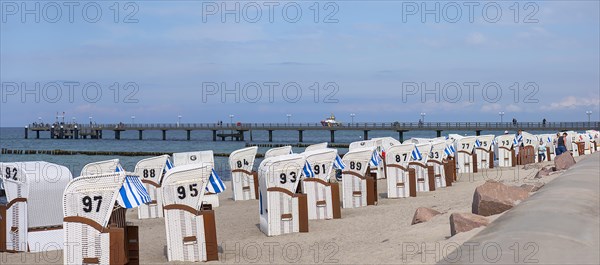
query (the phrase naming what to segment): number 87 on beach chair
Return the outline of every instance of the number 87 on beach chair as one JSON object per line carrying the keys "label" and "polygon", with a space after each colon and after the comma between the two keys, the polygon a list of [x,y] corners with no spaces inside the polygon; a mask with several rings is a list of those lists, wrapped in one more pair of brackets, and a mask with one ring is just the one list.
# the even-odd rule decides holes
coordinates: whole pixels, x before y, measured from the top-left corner
{"label": "number 87 on beach chair", "polygon": [[296,193],[301,176],[301,172],[305,163],[305,159],[303,155],[297,154],[291,154],[272,157],[263,160],[259,167],[259,202],[260,230],[268,236],[273,236],[290,233],[303,232],[308,232],[308,215],[306,194],[302,194]]}
{"label": "number 87 on beach chair", "polygon": [[258,176],[257,172],[252,171],[258,147],[250,147],[238,150],[231,153],[229,157],[229,163],[231,171],[232,186],[233,192],[232,191],[234,201],[257,199],[258,189]]}
{"label": "number 87 on beach chair", "polygon": [[343,170],[344,166],[335,149],[329,149],[325,148],[302,153],[306,159],[306,164],[304,165],[302,182],[303,188],[303,192],[307,195],[308,209],[308,217],[310,220],[327,219],[336,219],[341,218],[341,211],[339,197],[339,183],[329,181],[334,173],[334,168]]}
{"label": "number 87 on beach chair", "polygon": [[386,153],[387,181],[388,191],[387,198],[398,198],[415,197],[417,196],[416,189],[416,178],[414,169],[409,168],[409,164],[412,160],[412,153],[414,149],[414,144],[410,143],[411,144],[405,144],[393,146],[388,149]]}
{"label": "number 87 on beach chair", "polygon": [[214,213],[210,205],[202,206],[209,177],[212,173],[212,165],[189,164],[175,167],[167,172],[163,180],[161,191],[163,198],[163,207],[165,214],[165,222],[167,242],[167,255],[169,261],[185,261],[192,262],[218,260],[218,251],[215,220]]}

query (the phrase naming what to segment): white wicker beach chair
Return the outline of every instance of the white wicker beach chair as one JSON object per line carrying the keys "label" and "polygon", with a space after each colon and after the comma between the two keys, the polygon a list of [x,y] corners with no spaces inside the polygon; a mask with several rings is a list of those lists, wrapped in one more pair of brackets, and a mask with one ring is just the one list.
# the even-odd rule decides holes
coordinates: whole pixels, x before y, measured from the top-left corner
{"label": "white wicker beach chair", "polygon": [[515,157],[515,152],[513,147],[514,143],[515,136],[512,134],[501,135],[497,136],[495,141],[497,147],[496,152],[496,156],[498,159],[498,163],[499,167],[512,167],[516,164]]}
{"label": "white wicker beach chair", "polygon": [[119,171],[123,171],[119,159],[110,159],[112,160],[108,160],[90,163],[84,166],[80,174],[80,176],[90,175],[105,174],[112,173],[116,172],[117,168],[119,168]]}
{"label": "white wicker beach chair", "polygon": [[282,147],[271,148],[265,152],[264,159],[277,156],[283,155],[287,155],[292,153],[292,147],[290,146],[284,146]]}
{"label": "white wicker beach chair", "polygon": [[339,184],[336,182],[330,182],[331,177],[334,177],[333,163],[337,156],[337,149],[318,149],[302,153],[307,161],[304,170],[304,177],[302,178],[303,192],[307,195],[308,211],[308,218],[311,220],[319,220],[326,219],[341,218],[341,211],[339,197]]}
{"label": "white wicker beach chair", "polygon": [[414,170],[409,170],[409,164],[412,160],[411,152],[414,150],[414,144],[411,143],[396,145],[387,149],[385,158],[387,175],[387,198],[405,198],[410,196],[415,197],[416,195],[416,180]]}
{"label": "white wicker beach chair", "polygon": [[469,137],[464,137],[456,140],[455,143],[456,155],[455,155],[458,171],[458,173],[474,173],[474,168],[473,151],[475,147],[475,142],[477,138],[476,136],[467,136]]}
{"label": "white wicker beach chair", "polygon": [[481,136],[477,136],[474,152],[476,155],[476,165],[479,173],[482,169],[489,169],[494,167],[494,152],[492,148],[495,135],[482,135]]}
{"label": "white wicker beach chair", "polygon": [[435,185],[434,167],[428,164],[428,159],[430,154],[431,148],[431,143],[423,143],[414,145],[414,149],[412,155],[412,161],[408,163],[410,168],[415,170],[416,184],[416,190],[419,192],[425,192],[434,191],[436,186]]}
{"label": "white wicker beach chair", "polygon": [[229,163],[231,171],[232,195],[234,201],[258,199],[258,174],[253,169],[255,159],[258,147],[249,147],[243,149],[237,150],[231,153],[229,157]]}
{"label": "white wicker beach chair", "polygon": [[373,147],[356,148],[350,151],[343,156],[343,161],[346,166],[345,170],[342,173],[342,180],[343,208],[354,208],[377,204],[377,197],[376,178],[370,173],[370,161],[373,155],[373,152],[376,152],[376,146],[371,146]]}
{"label": "white wicker beach chair", "polygon": [[172,166],[169,155],[163,155],[161,156],[153,157],[141,160],[135,165],[135,174],[141,177],[141,181],[149,194],[151,199],[150,203],[142,205],[138,208],[138,215],[139,219],[159,218],[163,217],[162,200],[162,195],[160,190],[162,179],[167,170],[171,168]]}
{"label": "white wicker beach chair", "polygon": [[305,152],[307,152],[315,150],[326,149],[328,147],[328,143],[326,142],[322,143],[319,143],[310,145],[306,147]]}
{"label": "white wicker beach chair", "polygon": [[263,160],[259,167],[259,202],[260,230],[268,236],[274,236],[284,234],[300,232],[308,232],[308,218],[307,199],[305,194],[296,193],[301,176],[301,172],[305,164],[305,159],[303,155],[297,154],[291,154],[272,157]]}
{"label": "white wicker beach chair", "polygon": [[[213,169],[215,168],[213,152],[211,149],[207,151],[197,151],[193,152],[173,153],[173,163],[175,167],[183,165],[194,164],[206,165]],[[203,198],[205,204],[211,204],[213,208],[219,207],[219,199],[218,194],[212,193],[206,193]]]}
{"label": "white wicker beach chair", "polygon": [[8,251],[13,252],[39,252],[51,249],[63,249],[62,212],[62,195],[65,188],[72,177],[71,172],[66,167],[42,161],[29,162],[0,163],[0,177],[3,181],[3,192],[6,196],[6,205],[0,204],[0,252]]}
{"label": "white wicker beach chair", "polygon": [[161,190],[163,198],[163,205],[167,238],[167,255],[169,261],[185,261],[190,262],[218,260],[218,251],[214,213],[209,205],[203,205],[203,199],[208,180],[212,172],[212,166],[208,164],[203,165],[193,163],[191,164],[177,166],[167,172],[163,180]]}
{"label": "white wicker beach chair", "polygon": [[[374,148],[379,156],[382,156],[382,150],[384,150],[383,138],[374,138],[369,140],[359,141],[350,143],[349,148],[349,152],[357,149],[366,148],[370,148],[370,147]],[[384,163],[381,163],[377,166],[370,166],[370,173],[374,173],[376,175],[376,179],[381,179],[385,178],[385,170]]]}
{"label": "white wicker beach chair", "polygon": [[447,145],[445,141],[438,141],[436,142],[431,142],[431,150],[427,162],[427,166],[433,167],[434,175],[435,187],[439,188],[448,186],[445,169],[446,167],[444,162],[447,157],[445,150]]}

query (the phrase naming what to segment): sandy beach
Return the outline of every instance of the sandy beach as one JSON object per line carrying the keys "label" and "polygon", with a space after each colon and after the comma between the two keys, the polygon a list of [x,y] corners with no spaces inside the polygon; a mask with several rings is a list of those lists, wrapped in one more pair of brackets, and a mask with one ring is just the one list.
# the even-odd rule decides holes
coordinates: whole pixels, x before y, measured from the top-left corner
{"label": "sandy beach", "polygon": [[[547,183],[561,174],[555,174],[539,179],[533,178],[540,167],[554,162],[545,162],[537,164],[508,168],[492,169],[474,174],[459,174],[459,180],[450,187],[439,189],[433,192],[418,193],[416,198],[386,199],[386,180],[378,180],[379,202],[377,206],[349,209],[342,209],[342,219],[309,221],[309,233],[301,233],[272,237],[265,236],[258,228],[258,201],[247,201],[233,202],[230,188],[220,195],[221,206],[215,209],[216,215],[217,234],[219,245],[219,260],[208,263],[238,264],[253,263],[265,264],[298,263],[324,263],[357,264],[369,263],[386,264],[434,264],[484,228],[473,230],[450,237],[449,215],[455,212],[470,212],[474,189],[490,178],[510,185],[520,185],[526,183],[542,182]],[[140,263],[145,264],[162,264],[167,263],[164,219],[139,220],[135,209],[128,212],[127,220],[140,227]],[[0,253],[1,264],[63,264],[62,251],[49,251],[41,253],[20,253],[14,254]],[[444,213],[427,222],[415,225],[411,225],[414,212],[419,207],[428,207]],[[491,221],[495,220],[499,215],[487,217]],[[577,161],[586,157],[576,157]]]}

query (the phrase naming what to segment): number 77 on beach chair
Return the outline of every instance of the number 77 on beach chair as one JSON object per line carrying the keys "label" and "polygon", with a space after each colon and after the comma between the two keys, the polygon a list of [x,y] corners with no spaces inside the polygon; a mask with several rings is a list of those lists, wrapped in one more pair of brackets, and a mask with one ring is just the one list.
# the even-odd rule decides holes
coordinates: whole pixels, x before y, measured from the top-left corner
{"label": "number 77 on beach chair", "polygon": [[162,196],[160,189],[162,180],[167,171],[171,169],[173,166],[168,155],[163,155],[161,156],[153,157],[141,160],[136,164],[135,173],[140,177],[143,184],[150,196],[151,200],[148,204],[141,205],[138,208],[138,215],[139,219],[159,218],[163,217],[162,200]]}
{"label": "number 77 on beach chair", "polygon": [[169,261],[185,261],[192,262],[218,260],[218,251],[216,229],[214,212],[211,208],[210,204],[203,206],[203,200],[212,170],[212,165],[189,164],[188,165],[178,166],[168,171],[163,180],[161,191],[163,198],[163,207],[165,214],[165,223],[167,239],[167,255]]}
{"label": "number 77 on beach chair", "polygon": [[376,177],[370,173],[370,163],[378,163],[377,153],[375,147],[368,147],[364,148],[357,148],[350,151],[343,156],[343,162],[346,166],[345,170],[342,171],[342,178],[343,208],[352,208],[361,207],[369,205],[376,205],[377,201],[377,196]]}
{"label": "number 77 on beach chair", "polygon": [[297,154],[290,154],[272,157],[263,160],[259,167],[259,204],[260,230],[268,236],[273,236],[290,233],[303,232],[308,232],[308,215],[306,195],[304,194],[296,193],[301,176],[301,172],[305,163],[305,159],[303,155]]}
{"label": "number 77 on beach chair", "polygon": [[232,192],[234,201],[257,199],[258,189],[258,174],[252,170],[254,163],[258,147],[250,147],[238,150],[231,153],[229,157],[229,163],[231,171]]}

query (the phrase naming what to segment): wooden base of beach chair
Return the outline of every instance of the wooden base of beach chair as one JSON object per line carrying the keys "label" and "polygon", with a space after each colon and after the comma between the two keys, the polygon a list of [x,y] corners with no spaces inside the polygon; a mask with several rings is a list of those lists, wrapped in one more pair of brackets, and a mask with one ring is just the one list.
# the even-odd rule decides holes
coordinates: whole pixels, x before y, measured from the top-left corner
{"label": "wooden base of beach chair", "polygon": [[410,168],[408,169],[409,179],[409,184],[410,182],[409,189],[409,196],[411,197],[415,197],[417,196],[417,192],[416,181],[417,183],[416,175],[416,171],[414,168]]}
{"label": "wooden base of beach chair", "polygon": [[284,188],[278,187],[271,187],[267,189],[266,199],[271,206],[267,211],[266,219],[261,218],[260,230],[268,236],[273,236],[298,232],[309,232],[308,219],[308,207],[306,194],[293,193]]}
{"label": "wooden base of beach chair", "polygon": [[576,143],[578,150],[577,149],[579,156],[583,156],[585,153],[585,142],[578,142]]}
{"label": "wooden base of beach chair", "polygon": [[478,167],[477,154],[475,151],[472,155],[472,168],[473,166],[472,171],[473,173],[477,173],[478,171]]}
{"label": "wooden base of beach chair", "polygon": [[517,165],[525,165],[533,163],[535,163],[535,158],[536,154],[535,150],[533,146],[526,146],[524,147],[520,147],[519,150],[519,154],[518,154],[516,159],[517,161]]}
{"label": "wooden base of beach chair", "polygon": [[6,247],[7,236],[6,225],[6,206],[4,205],[0,205],[0,252],[4,252],[7,250]]}
{"label": "wooden base of beach chair", "polygon": [[339,183],[330,183],[318,178],[305,178],[303,181],[303,193],[307,195],[308,215],[309,220],[318,220],[337,219],[341,218],[341,214],[339,196]]}
{"label": "wooden base of beach chair", "polygon": [[[218,260],[218,250],[215,217],[214,212],[210,205],[203,205],[201,210],[197,211],[188,206],[176,204],[165,205],[165,221],[167,225],[167,229],[170,229],[167,249],[170,261],[205,261]],[[174,225],[184,221],[180,218],[191,218],[191,222],[185,222],[189,226],[185,227]]]}
{"label": "wooden base of beach chair", "polygon": [[1,217],[0,224],[0,252],[7,252],[11,253],[24,252],[28,252],[27,244],[28,240],[27,225],[27,213],[26,209],[27,205],[27,198],[16,198],[4,205],[0,205],[0,213]]}
{"label": "wooden base of beach chair", "polygon": [[[231,171],[232,176],[233,199],[236,201],[258,199],[258,173],[254,171],[247,171],[243,169],[235,169]],[[249,180],[253,180],[251,184]]]}

